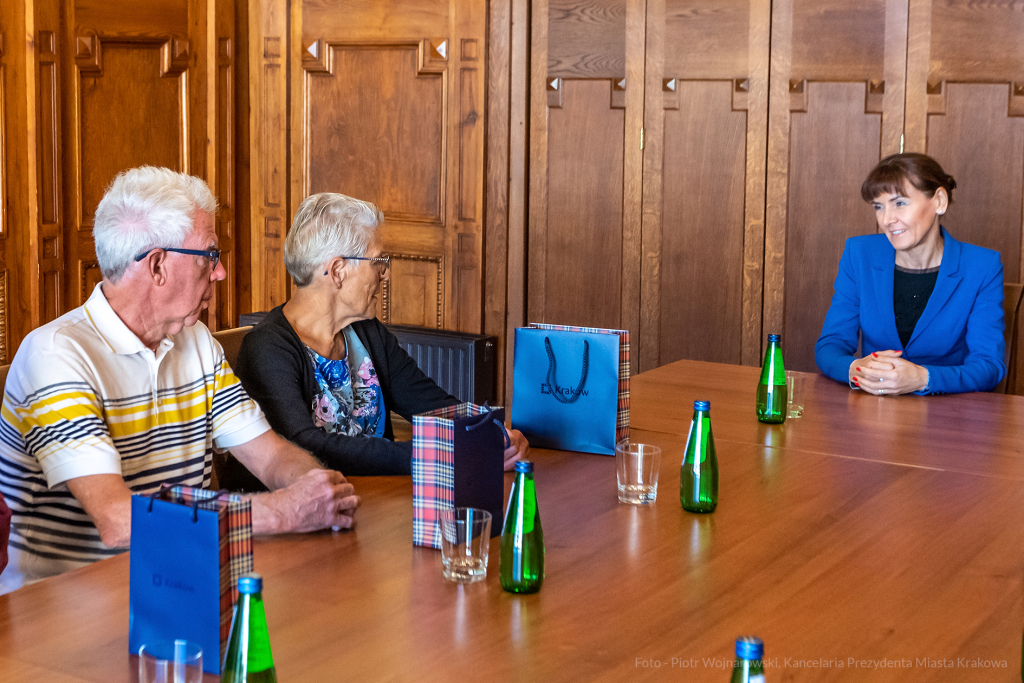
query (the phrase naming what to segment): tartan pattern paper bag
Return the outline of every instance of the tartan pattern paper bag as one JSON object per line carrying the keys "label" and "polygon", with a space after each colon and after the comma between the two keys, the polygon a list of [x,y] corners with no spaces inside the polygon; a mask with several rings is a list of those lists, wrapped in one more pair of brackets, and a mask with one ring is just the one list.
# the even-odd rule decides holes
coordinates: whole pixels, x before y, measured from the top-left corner
{"label": "tartan pattern paper bag", "polygon": [[243,574],[253,571],[252,518],[250,501],[239,495],[182,486],[165,486],[151,496],[135,495],[132,499],[130,574],[129,652],[137,655],[140,646],[150,641],[182,638],[199,644],[203,650],[204,672],[219,674],[224,649],[227,643],[233,608],[237,598],[237,580]]}
{"label": "tartan pattern paper bag", "polygon": [[528,327],[516,329],[514,350],[512,426],[522,431],[532,446],[613,455],[615,444],[629,438],[629,396],[630,362],[629,332],[623,330],[531,323]]}
{"label": "tartan pattern paper bag", "polygon": [[498,535],[501,530],[504,479],[503,474],[503,454],[508,438],[503,425],[504,409],[465,403],[413,416],[413,444],[412,467],[413,491],[413,545],[441,548],[440,512],[457,507],[473,507],[489,511],[492,515],[492,536]]}

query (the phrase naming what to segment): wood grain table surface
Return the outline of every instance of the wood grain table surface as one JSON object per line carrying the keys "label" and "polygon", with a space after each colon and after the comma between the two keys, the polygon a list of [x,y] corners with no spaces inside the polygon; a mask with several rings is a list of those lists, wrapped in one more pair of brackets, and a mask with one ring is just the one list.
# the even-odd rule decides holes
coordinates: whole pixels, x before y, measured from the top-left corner
{"label": "wood grain table surface", "polygon": [[[363,500],[356,531],[258,539],[254,560],[265,581],[264,594],[279,681],[728,681],[735,637],[750,633],[764,638],[768,681],[1018,681],[1024,625],[1024,545],[1021,541],[1024,466],[1008,425],[1024,420],[1022,398],[999,396],[873,398],[810,375],[805,417],[778,427],[760,427],[752,415],[757,369],[683,362],[633,378],[632,439],[663,447],[659,499],[653,506],[633,507],[616,502],[614,458],[535,449],[536,479],[547,552],[546,579],[540,594],[519,597],[503,592],[498,581],[498,539],[492,541],[489,577],[478,585],[458,586],[442,579],[439,552],[411,546],[411,480],[407,477],[352,479]],[[123,555],[0,597],[0,681],[112,682],[134,680],[127,648],[129,557]],[[719,510],[709,516],[682,512],[678,499],[679,469],[693,399],[710,399],[721,474]]]}

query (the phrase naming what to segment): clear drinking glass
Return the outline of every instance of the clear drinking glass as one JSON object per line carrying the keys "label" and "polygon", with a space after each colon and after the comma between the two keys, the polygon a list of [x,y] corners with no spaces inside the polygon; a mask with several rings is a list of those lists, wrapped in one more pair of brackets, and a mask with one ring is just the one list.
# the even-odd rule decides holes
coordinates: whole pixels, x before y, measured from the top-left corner
{"label": "clear drinking glass", "polygon": [[202,649],[198,644],[179,639],[154,641],[141,646],[139,652],[139,683],[203,683]]}
{"label": "clear drinking glass", "polygon": [[804,377],[803,373],[793,372],[786,372],[786,380],[788,391],[788,418],[793,419],[801,417],[804,409]]}
{"label": "clear drinking glass", "polygon": [[657,494],[661,447],[640,443],[622,442],[616,445],[617,488],[618,500],[623,503],[640,505],[655,503]]}
{"label": "clear drinking glass", "polygon": [[442,536],[442,554],[443,574],[446,579],[460,583],[470,583],[483,580],[486,576],[491,533],[492,516],[489,512],[474,508],[456,508],[441,512],[440,525]]}

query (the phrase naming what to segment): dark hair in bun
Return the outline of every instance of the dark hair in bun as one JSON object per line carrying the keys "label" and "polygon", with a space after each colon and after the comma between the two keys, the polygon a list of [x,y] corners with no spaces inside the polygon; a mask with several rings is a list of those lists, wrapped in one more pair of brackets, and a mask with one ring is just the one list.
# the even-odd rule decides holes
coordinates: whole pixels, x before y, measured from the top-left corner
{"label": "dark hair in bun", "polygon": [[862,185],[861,194],[864,201],[871,202],[884,193],[903,194],[906,181],[930,198],[934,196],[937,189],[941,188],[945,189],[950,203],[952,203],[952,192],[956,187],[956,180],[944,171],[938,162],[926,155],[918,153],[903,153],[889,156],[882,160],[870,173]]}

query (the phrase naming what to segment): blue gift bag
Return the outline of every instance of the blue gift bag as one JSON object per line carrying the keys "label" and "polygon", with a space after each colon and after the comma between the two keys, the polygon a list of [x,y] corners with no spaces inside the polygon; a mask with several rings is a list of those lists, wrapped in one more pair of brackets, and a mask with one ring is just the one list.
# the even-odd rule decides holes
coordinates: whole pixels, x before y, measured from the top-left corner
{"label": "blue gift bag", "polygon": [[130,561],[129,652],[136,655],[142,645],[156,641],[182,639],[198,644],[203,649],[203,668],[206,673],[219,674],[223,649],[226,645],[239,575],[252,571],[251,502],[237,495],[178,486],[172,488],[165,486],[150,496],[132,496],[132,516]]}
{"label": "blue gift bag", "polygon": [[515,336],[511,426],[522,431],[532,446],[545,448],[613,455],[616,442],[628,437],[629,413],[629,354],[628,331],[533,324],[529,327],[516,329]]}

